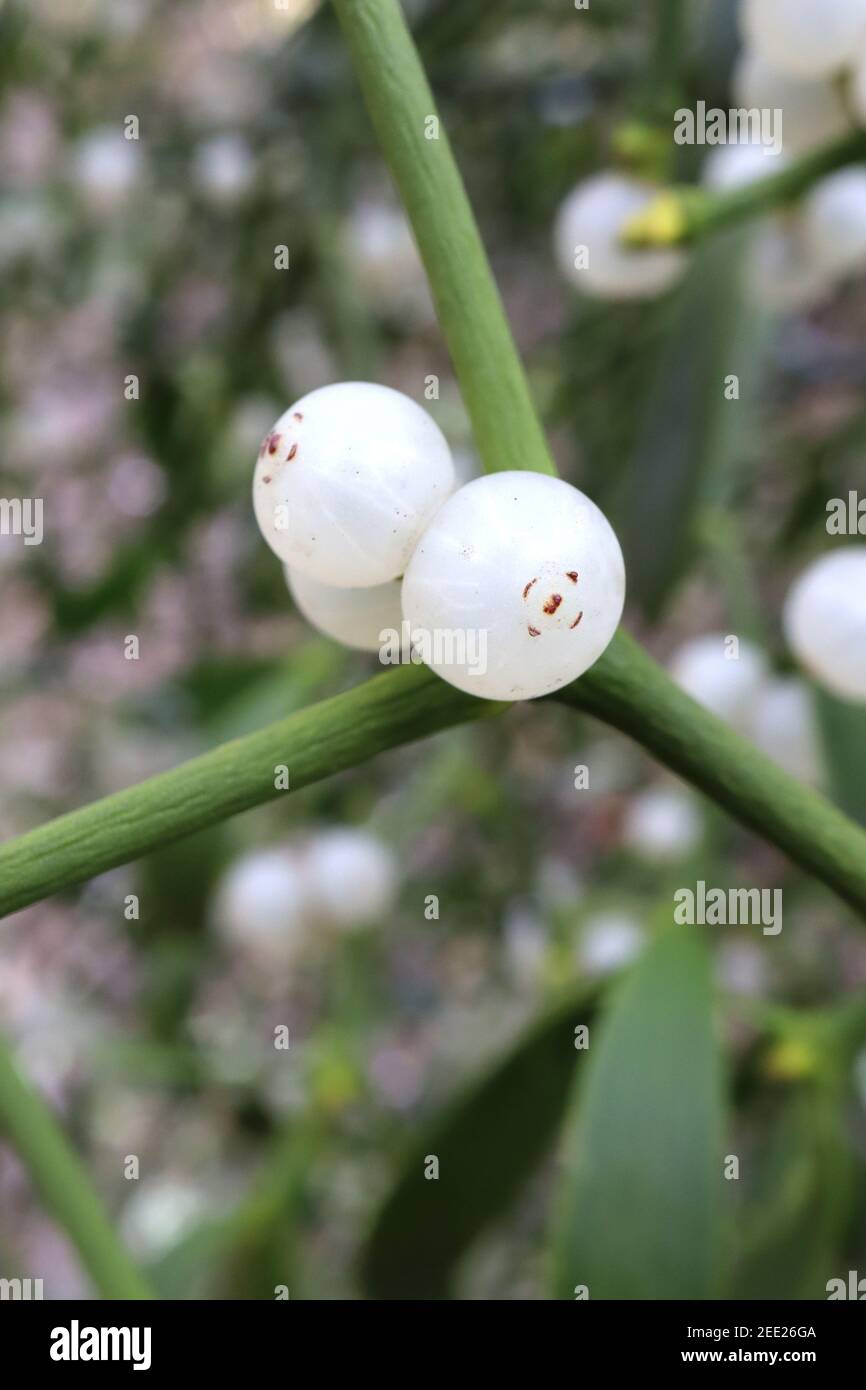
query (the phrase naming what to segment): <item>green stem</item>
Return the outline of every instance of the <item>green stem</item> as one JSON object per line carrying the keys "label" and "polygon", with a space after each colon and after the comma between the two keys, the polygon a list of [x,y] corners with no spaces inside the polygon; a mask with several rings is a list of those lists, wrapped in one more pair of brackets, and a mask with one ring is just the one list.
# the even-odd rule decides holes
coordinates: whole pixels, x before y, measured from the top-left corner
{"label": "green stem", "polygon": [[370,115],[412,225],[426,269],[438,315],[471,421],[478,450],[487,471],[524,469],[551,473],[555,471],[462,181],[420,60],[396,0],[333,0],[355,65]]}
{"label": "green stem", "polygon": [[[89,806],[63,816],[0,848],[0,917],[144,854],[157,847],[286,793],[274,788],[276,766],[288,766],[291,791],[368,761],[378,753],[469,720],[495,715],[506,706],[465,696],[423,668],[409,667],[383,676]],[[595,716],[632,737],[653,756],[777,846],[866,916],[866,834],[824,799],[795,781],[679,690],[651,658],[621,631],[596,665],[555,699]]]}
{"label": "green stem", "polygon": [[[0,916],[276,796],[275,767],[285,763],[293,790],[369,760],[378,752],[503,708],[462,694],[422,669],[408,667],[225,746],[163,775],[54,821],[0,849]],[[424,140],[424,121],[436,114],[431,94],[395,0],[336,0],[387,156],[398,178],[439,303],[439,311],[488,468],[515,467],[553,469],[465,195],[443,131],[435,142]],[[785,851],[866,915],[866,835],[814,793],[798,785],[676,688],[662,670],[622,632],[597,665],[559,699],[594,714],[633,737],[660,760]],[[522,440],[529,456],[513,458],[514,440]]]}
{"label": "green stem", "polygon": [[5,1134],[25,1165],[37,1189],[74,1245],[95,1286],[105,1298],[125,1300],[149,1299],[154,1295],[113,1231],[101,1203],[78,1160],[48,1108],[36,1092],[30,1089],[19,1073],[7,1044],[0,1038],[0,1131]]}
{"label": "green stem", "polygon": [[632,737],[658,759],[835,890],[844,900],[866,917],[866,834],[837,808],[793,778],[677,688],[639,645],[621,631],[597,664],[578,681],[554,698],[594,715]]}
{"label": "green stem", "polygon": [[459,723],[497,713],[501,706],[462,694],[420,667],[403,667],[205,754],[174,769],[48,823],[0,847],[0,917],[135,858],[165,844],[286,793],[276,787],[278,767],[287,766],[291,792],[371,759],[378,753]]}
{"label": "green stem", "polygon": [[785,168],[762,179],[724,192],[716,192],[695,186],[673,188],[662,193],[628,223],[623,233],[626,243],[635,247],[684,244],[728,227],[750,221],[763,214],[783,207],[799,198],[821,179],[843,167],[866,160],[866,132],[858,131],[838,141],[805,155]]}

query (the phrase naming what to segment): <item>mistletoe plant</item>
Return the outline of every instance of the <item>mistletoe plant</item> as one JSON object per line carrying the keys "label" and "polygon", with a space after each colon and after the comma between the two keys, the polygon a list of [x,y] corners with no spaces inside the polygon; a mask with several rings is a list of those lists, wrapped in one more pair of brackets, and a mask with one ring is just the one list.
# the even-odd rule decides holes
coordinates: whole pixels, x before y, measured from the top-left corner
{"label": "mistletoe plant", "polygon": [[[603,514],[557,474],[445,130],[397,0],[333,0],[370,115],[414,231],[486,474],[439,506],[454,486],[450,453],[438,430],[417,406],[385,388],[348,384],[314,393],[287,410],[266,441],[256,469],[255,506],[265,537],[285,562],[300,605],[325,629],[350,640],[360,623],[379,628],[404,572],[403,609],[414,624],[434,628],[466,625],[465,580],[460,558],[477,546],[473,620],[500,633],[497,670],[476,685],[464,674],[406,665],[103,800],[66,814],[0,848],[0,915],[9,914],[221,820],[456,725],[504,716],[511,699],[545,695],[618,729],[817,879],[866,918],[866,834],[834,805],[794,779],[677,687],[633,638],[617,628],[623,601],[622,557]],[[466,1173],[460,1218],[443,1244],[434,1212],[419,1215],[409,1178],[398,1185],[382,1212],[366,1254],[367,1286],[387,1295],[406,1277],[402,1256],[411,1227],[418,1292],[440,1292],[455,1258],[527,1174],[560,1121],[575,1054],[571,1035],[595,1013],[596,996],[570,998],[469,1095],[478,1142]],[[595,1115],[637,1028],[662,1038],[663,1061],[687,1058],[680,1103],[706,1117],[705,1146],[715,1153],[720,1125],[708,965],[697,943],[676,950],[663,934],[610,1013],[604,1052],[582,1102]],[[109,1297],[146,1296],[148,1289],[112,1233],[71,1151],[6,1055],[0,1053],[0,1117],[101,1291]],[[729,191],[672,189],[634,214],[623,237],[629,245],[671,249],[788,203],[829,173],[864,157],[866,137],[859,133],[805,155],[783,170]],[[679,1271],[670,1289],[710,1290],[715,1204],[677,1155],[675,1138],[661,1188],[635,1195],[634,1226],[646,1221],[645,1200],[684,1227]],[[557,1287],[567,1295],[577,1276],[571,1253],[576,1230],[591,1268],[594,1230],[610,1215],[610,1192],[593,1188],[610,1162],[614,1137],[601,1122],[572,1136],[573,1176],[561,1210]],[[484,1164],[504,1138],[496,1097],[504,1075],[525,1076],[533,1059],[546,1076],[521,1135],[509,1134],[518,1155],[501,1183]],[[350,480],[328,474],[335,438],[355,433],[359,474],[372,470],[377,489],[368,517]],[[436,1140],[441,1150],[458,1141],[468,1113],[464,1104],[441,1121]],[[407,446],[413,484],[375,443],[396,434]],[[836,1048],[862,1025],[861,1009],[824,1030]],[[638,1067],[626,1085],[637,1117],[647,1075]],[[393,496],[399,495],[399,525],[373,529]],[[274,526],[275,501],[291,506],[293,530]],[[639,1297],[648,1276],[637,1260],[632,1284]],[[323,478],[329,487],[327,516],[315,501]],[[687,1004],[677,1013],[677,988],[690,980]],[[575,537],[587,566],[585,575],[568,547]]]}

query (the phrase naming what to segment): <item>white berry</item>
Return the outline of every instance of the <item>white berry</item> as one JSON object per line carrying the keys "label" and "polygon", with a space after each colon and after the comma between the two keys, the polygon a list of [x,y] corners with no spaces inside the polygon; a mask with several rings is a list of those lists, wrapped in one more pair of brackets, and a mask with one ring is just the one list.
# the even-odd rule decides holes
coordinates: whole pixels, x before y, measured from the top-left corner
{"label": "white berry", "polygon": [[687,254],[677,249],[631,249],[622,244],[620,236],[629,219],[646,208],[659,191],[655,187],[614,172],[607,172],[592,177],[579,185],[566,199],[559,210],[554,231],[554,244],[557,261],[565,277],[588,294],[615,300],[641,299],[660,295],[672,287],[680,278],[687,264]]}
{"label": "white berry", "polygon": [[749,43],[770,62],[782,69],[801,76],[828,76],[840,71],[851,62],[854,53],[866,40],[866,0],[743,0],[742,16],[744,32]]}
{"label": "white berry", "polygon": [[241,949],[263,964],[281,964],[291,960],[302,943],[309,914],[306,885],[303,873],[290,851],[272,849],[251,852],[240,857],[231,865],[218,887],[213,912],[215,928],[230,946]]}
{"label": "white berry", "polygon": [[193,181],[204,196],[217,205],[232,206],[241,200],[248,192],[255,178],[255,161],[250,147],[242,137],[234,133],[216,135],[202,142],[196,147],[193,157]]}
{"label": "white berry", "polygon": [[675,654],[669,666],[671,677],[685,691],[719,718],[741,731],[747,724],[755,696],[767,678],[767,663],[759,649],[741,639],[735,647],[724,634],[718,633],[698,637],[683,644]]}
{"label": "white berry", "polygon": [[350,648],[367,651],[379,651],[382,645],[382,631],[401,631],[402,617],[400,580],[365,588],[348,589],[329,586],[285,566],[284,571],[289,589],[298,608],[310,624],[328,636]]}
{"label": "white berry", "polygon": [[659,786],[646,789],[632,798],[626,812],[623,824],[623,844],[638,857],[650,862],[667,862],[681,859],[690,853],[700,841],[702,830],[702,821],[694,799],[688,792],[676,787]]}
{"label": "white berry", "polygon": [[747,270],[748,286],[757,303],[773,313],[798,313],[811,309],[831,292],[833,279],[824,266],[812,253],[801,216],[793,214],[788,216],[769,219],[759,227],[750,249]]}
{"label": "white berry", "polygon": [[73,148],[72,159],[73,176],[80,192],[94,210],[109,212],[115,210],[130,194],[141,177],[142,161],[140,146],[136,141],[126,139],[121,129],[111,126],[93,128],[81,137]]}
{"label": "white berry", "polygon": [[413,641],[426,663],[451,684],[480,697],[499,700],[531,699],[548,694],[575,680],[599,658],[616,631],[624,604],[625,576],[621,547],[606,518],[590,499],[563,480],[536,473],[519,471],[490,474],[466,484],[445,504],[426,531],[408,567],[403,584],[403,614],[412,627]]}
{"label": "white berry", "polygon": [[281,416],[262,446],[254,474],[253,495],[255,512],[262,534],[275,553],[295,570],[332,587],[365,587],[383,584],[402,575],[420,535],[455,486],[454,467],[447,442],[432,418],[410,398],[385,386],[350,381],[317,389],[300,399]]}
{"label": "white berry", "polygon": [[609,974],[629,964],[638,956],[645,941],[645,933],[640,921],[626,913],[610,911],[597,914],[587,921],[581,933],[576,950],[577,964],[589,974],[599,976]]}
{"label": "white berry", "polygon": [[735,66],[733,81],[735,101],[739,107],[762,110],[781,110],[783,147],[786,154],[797,155],[842,137],[851,129],[851,121],[846,110],[844,98],[837,84],[825,79],[801,78],[779,70],[754,51],[747,50]]}
{"label": "white berry", "polygon": [[398,889],[398,875],[396,862],[391,852],[378,838],[366,831],[352,828],[340,828],[321,832],[313,838],[306,853],[305,868],[310,900],[317,915],[341,929],[377,923],[391,910]]}
{"label": "white berry", "polygon": [[866,171],[861,167],[851,167],[837,172],[820,181],[810,190],[803,203],[803,234],[812,259],[829,275],[845,276],[866,266]]}
{"label": "white berry", "polygon": [[809,687],[797,677],[771,680],[758,693],[751,713],[749,733],[756,746],[791,775],[810,785],[817,785],[821,779],[821,759],[819,735]]}
{"label": "white berry", "polygon": [[356,204],[348,217],[345,230],[347,259],[366,298],[378,311],[419,324],[433,322],[435,315],[429,288],[411,228],[405,215],[399,208],[386,202],[365,199]]}
{"label": "white berry", "polygon": [[866,124],[866,47],[864,47],[849,78],[848,93],[854,112],[860,124]]}
{"label": "white berry", "polygon": [[713,149],[707,157],[702,168],[702,182],[708,187],[718,191],[727,191],[744,186],[781,172],[790,161],[784,154],[762,144],[750,142],[721,145]]}
{"label": "white berry", "polygon": [[791,649],[801,664],[819,683],[841,698],[857,702],[866,701],[866,546],[857,545],[830,552],[811,564],[794,584],[786,601],[783,618],[786,636]]}

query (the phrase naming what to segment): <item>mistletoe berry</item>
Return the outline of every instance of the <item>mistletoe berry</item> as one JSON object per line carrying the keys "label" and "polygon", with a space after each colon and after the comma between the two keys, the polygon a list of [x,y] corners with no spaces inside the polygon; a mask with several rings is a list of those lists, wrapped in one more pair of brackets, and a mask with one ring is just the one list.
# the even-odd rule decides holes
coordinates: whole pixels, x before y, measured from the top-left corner
{"label": "mistletoe berry", "polygon": [[811,564],[795,583],[788,596],[783,617],[788,643],[800,663],[823,686],[841,699],[858,702],[866,701],[866,546],[851,546],[823,556]]}
{"label": "mistletoe berry", "polygon": [[378,384],[349,382],[319,388],[298,401],[281,416],[262,445],[254,474],[253,497],[256,517],[263,536],[277,555],[299,573],[335,588],[372,587],[400,577],[423,530],[452,491],[456,482],[450,450],[438,426],[420,406],[403,394]]}
{"label": "mistletoe berry", "polygon": [[297,607],[311,625],[341,644],[357,650],[378,651],[381,646],[383,631],[400,630],[402,619],[400,581],[392,581],[386,584],[356,589],[335,588],[321,583],[286,566],[285,573],[287,584]]}
{"label": "mistletoe berry", "polygon": [[403,583],[403,612],[428,664],[453,685],[472,694],[495,700],[531,699],[551,693],[576,679],[598,659],[615,633],[624,605],[625,573],[620,545],[606,518],[590,499],[566,482],[543,474],[518,471],[494,473],[470,482],[449,499],[426,531],[409,565]]}
{"label": "mistletoe berry", "polygon": [[825,274],[832,276],[843,276],[861,270],[866,263],[866,171],[861,167],[852,167],[839,171],[816,184],[806,197],[803,208],[804,238],[810,255]]}
{"label": "mistletoe berry", "polygon": [[352,827],[341,827],[322,831],[313,838],[306,852],[305,869],[312,908],[316,916],[339,929],[347,930],[381,921],[393,907],[399,884],[399,876],[395,857],[384,843],[370,832]]}
{"label": "mistletoe berry", "polygon": [[621,236],[629,219],[645,209],[658,192],[652,186],[614,172],[604,172],[581,183],[563,203],[557,217],[554,234],[555,253],[562,272],[575,286],[588,294],[607,299],[624,300],[656,297],[669,289],[680,279],[688,260],[686,253],[674,248],[645,250],[629,248],[622,243]]}
{"label": "mistletoe berry", "polygon": [[763,57],[783,70],[802,76],[832,76],[851,62],[854,52],[866,42],[866,0],[745,0],[742,13],[743,30],[748,41]]}

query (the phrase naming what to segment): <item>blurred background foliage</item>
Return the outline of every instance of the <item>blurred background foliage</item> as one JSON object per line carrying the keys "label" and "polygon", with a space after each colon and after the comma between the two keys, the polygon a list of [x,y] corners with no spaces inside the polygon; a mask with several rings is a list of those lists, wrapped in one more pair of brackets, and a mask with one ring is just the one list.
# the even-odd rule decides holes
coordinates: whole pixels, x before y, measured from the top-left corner
{"label": "blurred background foliage", "polygon": [[[662,775],[622,740],[550,706],[516,709],[496,725],[445,734],[203,833],[2,924],[0,1015],[24,1069],[55,1105],[129,1243],[165,1296],[337,1298],[404,1295],[537,1299],[588,1282],[604,1297],[823,1297],[826,1280],[866,1264],[866,1017],[866,944],[852,916],[775,852]],[[0,836],[7,837],[364,678],[377,664],[314,635],[292,609],[279,565],[258,538],[248,494],[258,440],[290,401],[326,381],[378,379],[422,400],[427,376],[440,377],[440,398],[426,402],[470,475],[476,468],[465,412],[330,9],[311,0],[8,1],[0,10],[0,263],[4,322],[0,395],[0,495],[45,498],[45,544],[0,536]],[[866,281],[849,282],[813,312],[769,322],[742,289],[740,234],[702,247],[683,288],[655,303],[615,305],[579,298],[562,283],[551,254],[551,219],[576,181],[627,152],[630,123],[657,119],[666,133],[674,105],[727,99],[737,37],[731,0],[690,5],[690,28],[674,51],[654,40],[651,5],[599,0],[579,16],[562,0],[506,0],[493,6],[419,0],[407,4],[563,474],[605,507],[627,548],[631,625],[664,661],[690,636],[722,630],[753,639],[784,675],[778,611],[791,578],[826,542],[824,504],[860,482],[866,422]],[[215,891],[226,868],[250,850],[305,840],[333,825],[365,825],[397,853],[401,886],[392,910],[364,929],[308,940],[286,968],[266,967],[214,930]],[[8,1148],[0,1150],[0,1273],[45,1278],[46,1296],[89,1297],[87,1281]],[[694,880],[784,888],[785,930],[776,938],[747,927],[668,937],[672,889]],[[866,824],[863,712],[822,695],[823,785]],[[674,796],[676,833],[646,831],[646,793]],[[733,428],[717,387],[724,372],[741,374],[743,395]],[[688,149],[665,172],[696,177],[699,151]],[[741,1155],[740,1181],[722,1180],[724,1155]],[[597,982],[639,960],[610,996]],[[575,1050],[572,1033],[590,1023],[593,1047]],[[140,661],[123,659],[128,633],[140,637]],[[422,1176],[428,1154],[441,1160],[439,1183]],[[289,247],[290,269],[274,270],[275,246]],[[122,139],[127,116],[139,118],[140,139]],[[289,1051],[272,1046],[279,1025],[290,1027]],[[140,1158],[138,1182],[123,1177],[129,1154]],[[591,768],[589,789],[575,790],[577,766]]]}

